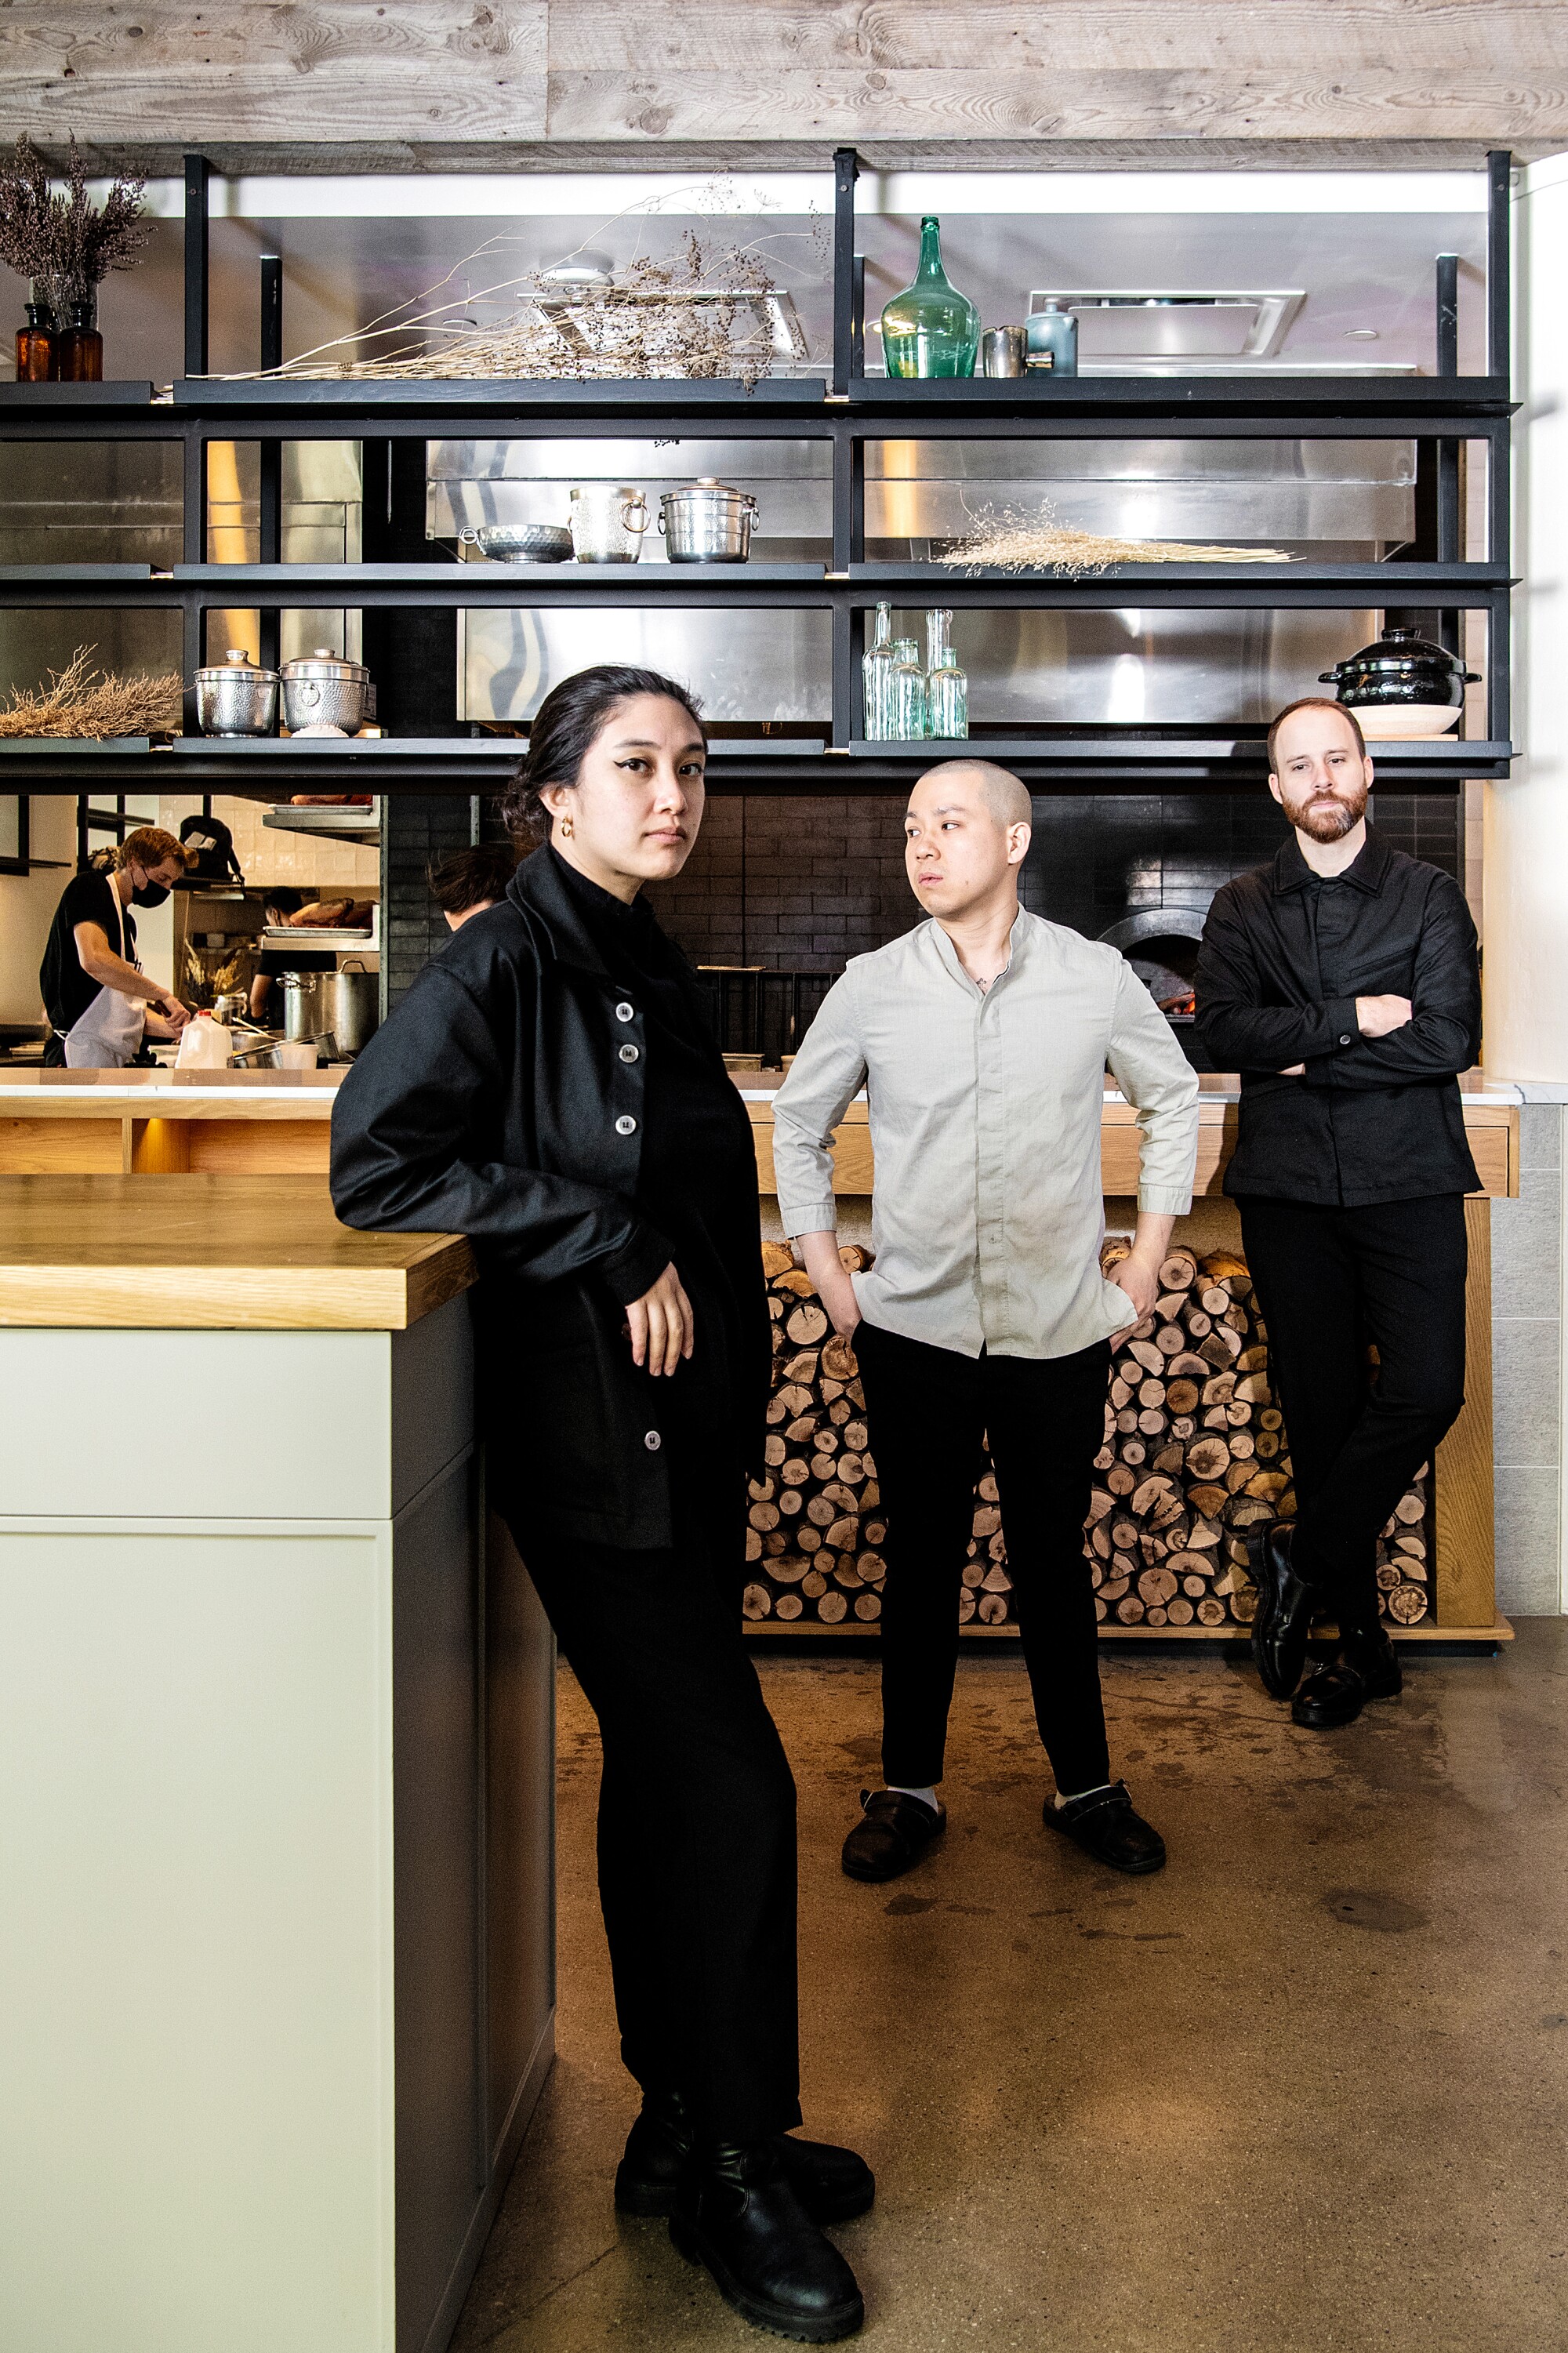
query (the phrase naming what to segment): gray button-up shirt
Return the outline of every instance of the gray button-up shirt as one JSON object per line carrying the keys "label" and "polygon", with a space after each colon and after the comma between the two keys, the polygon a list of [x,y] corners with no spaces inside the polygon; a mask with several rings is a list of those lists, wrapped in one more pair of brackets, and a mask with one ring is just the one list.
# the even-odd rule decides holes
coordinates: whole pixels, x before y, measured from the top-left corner
{"label": "gray button-up shirt", "polygon": [[1107,1064],[1143,1128],[1139,1208],[1179,1215],[1190,1208],[1198,1136],[1198,1083],[1163,1015],[1120,953],[1021,910],[1012,930],[1008,966],[984,993],[965,971],[947,934],[932,920],[879,951],[854,959],[826,997],[774,1102],[773,1164],[784,1230],[788,1237],[837,1228],[828,1142],[851,1099],[866,1085],[875,1163],[872,1269],[854,1278],[859,1305],[871,1323],[949,1350],[1041,1358],[1072,1354],[1128,1325],[1127,1294],[1101,1278],[1100,1126]]}

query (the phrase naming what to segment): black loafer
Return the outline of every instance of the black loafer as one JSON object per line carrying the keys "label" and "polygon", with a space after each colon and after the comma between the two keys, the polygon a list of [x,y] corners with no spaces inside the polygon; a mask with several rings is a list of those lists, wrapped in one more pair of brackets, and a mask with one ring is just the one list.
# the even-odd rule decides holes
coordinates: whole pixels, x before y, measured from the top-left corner
{"label": "black loafer", "polygon": [[1366,1702],[1398,1696],[1404,1680],[1398,1657],[1388,1636],[1380,1629],[1373,1633],[1346,1636],[1339,1661],[1309,1679],[1291,1704],[1294,1723],[1307,1729],[1336,1729],[1355,1721]]}
{"label": "black loafer", "polygon": [[744,2146],[722,2146],[700,2152],[683,2176],[668,2230],[673,2243],[689,2261],[703,2263],[727,2302],[752,2324],[797,2341],[827,2344],[855,2333],[865,2319],[862,2298],[850,2266],[807,2215],[784,2170],[773,2140]]}
{"label": "black loafer", "polygon": [[[693,2158],[695,2137],[686,2106],[679,2094],[648,2095],[631,2128],[615,2183],[615,2204],[620,2212],[642,2218],[668,2218],[676,2211],[679,2182]],[[853,2150],[781,2135],[772,2137],[770,2143],[806,2215],[817,2225],[851,2220],[869,2211],[875,2197],[875,2180],[871,2169]]]}
{"label": "black loafer", "polygon": [[1255,1551],[1253,1566],[1258,1600],[1251,1629],[1251,1652],[1266,1692],[1279,1700],[1289,1700],[1298,1686],[1304,1668],[1312,1620],[1322,1602],[1321,1589],[1297,1576],[1291,1562],[1294,1528],[1289,1522],[1274,1522]]}
{"label": "black loafer", "polygon": [[1126,1784],[1121,1781],[1103,1789],[1088,1793],[1059,1807],[1048,1797],[1043,1806],[1043,1820],[1100,1862],[1128,1874],[1145,1874],[1163,1868],[1167,1853],[1162,1836],[1134,1810]]}
{"label": "black loafer", "polygon": [[873,1793],[861,1791],[862,1819],[847,1837],[841,1855],[844,1873],[862,1882],[885,1883],[909,1871],[946,1826],[945,1809],[934,1809],[906,1794],[885,1789]]}

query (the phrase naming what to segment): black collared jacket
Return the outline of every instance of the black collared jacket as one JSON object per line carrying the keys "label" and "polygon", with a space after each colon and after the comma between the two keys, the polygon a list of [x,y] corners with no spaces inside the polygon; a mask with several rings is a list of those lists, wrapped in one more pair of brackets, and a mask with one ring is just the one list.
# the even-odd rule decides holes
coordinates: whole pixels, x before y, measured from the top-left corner
{"label": "black collared jacket", "polygon": [[[645,1009],[615,984],[551,858],[542,852],[520,867],[501,904],[465,923],[357,1058],[335,1100],[331,1187],[339,1219],[356,1229],[459,1232],[474,1240],[483,1275],[477,1300],[481,1397],[496,1482],[532,1525],[553,1535],[640,1550],[671,1544],[670,1463],[662,1431],[673,1384],[637,1370],[623,1327],[625,1306],[653,1284],[673,1252],[637,1207],[647,1067]],[[697,1355],[673,1378],[690,1385],[682,1427],[710,1430],[717,1465],[732,1450],[736,1479],[763,1434],[772,1342],[759,1249],[745,1266],[727,1269],[736,1304],[731,1330],[699,1329]],[[753,1174],[747,1205],[753,1230],[757,1208]]]}
{"label": "black collared jacket", "polygon": [[[1292,835],[1270,864],[1233,881],[1215,895],[1205,928],[1195,976],[1196,1029],[1215,1067],[1241,1073],[1238,1140],[1225,1178],[1226,1192],[1347,1208],[1477,1189],[1479,1181],[1465,1133],[1457,1077],[1479,1058],[1480,1007],[1477,934],[1459,886],[1438,869],[1387,849],[1371,830],[1354,864],[1331,881],[1314,877]],[[1363,1038],[1356,1020],[1357,997],[1390,994],[1409,997],[1415,1010],[1410,1023],[1383,1038]],[[1279,1074],[1304,1061],[1304,1078]]]}

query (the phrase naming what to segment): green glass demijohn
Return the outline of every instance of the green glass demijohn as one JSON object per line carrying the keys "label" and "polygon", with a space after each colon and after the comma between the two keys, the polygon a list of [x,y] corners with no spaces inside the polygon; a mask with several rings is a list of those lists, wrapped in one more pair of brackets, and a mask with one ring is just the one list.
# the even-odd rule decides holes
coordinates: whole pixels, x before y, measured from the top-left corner
{"label": "green glass demijohn", "polygon": [[899,378],[968,377],[973,375],[982,325],[977,307],[951,285],[942,268],[939,221],[934,216],[922,217],[920,269],[912,284],[889,302],[881,313],[882,341],[888,376]]}

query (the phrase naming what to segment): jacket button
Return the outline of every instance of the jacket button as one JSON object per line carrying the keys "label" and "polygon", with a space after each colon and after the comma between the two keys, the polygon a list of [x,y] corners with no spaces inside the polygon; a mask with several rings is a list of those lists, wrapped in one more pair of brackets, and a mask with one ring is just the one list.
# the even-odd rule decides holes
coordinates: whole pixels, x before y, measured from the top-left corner
{"label": "jacket button", "polygon": [[615,1007],[616,1018],[626,1023],[635,1018],[635,1008],[629,1002],[623,1000]]}
{"label": "jacket button", "polygon": [[636,1132],[637,1124],[636,1118],[629,1114],[621,1114],[615,1123],[616,1133],[622,1136],[630,1136]]}
{"label": "jacket button", "polygon": [[635,1044],[627,1042],[619,1050],[618,1058],[623,1064],[636,1063],[640,1058],[639,1050]]}
{"label": "jacket button", "polygon": [[1352,1036],[1349,1033],[1342,1034],[1339,1041],[1342,1046],[1349,1046],[1352,1041]]}
{"label": "jacket button", "polygon": [[646,1449],[651,1452],[659,1451],[662,1441],[660,1433],[657,1430],[649,1430],[645,1435],[644,1443]]}

